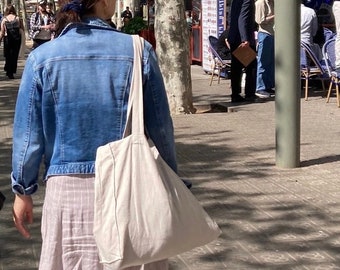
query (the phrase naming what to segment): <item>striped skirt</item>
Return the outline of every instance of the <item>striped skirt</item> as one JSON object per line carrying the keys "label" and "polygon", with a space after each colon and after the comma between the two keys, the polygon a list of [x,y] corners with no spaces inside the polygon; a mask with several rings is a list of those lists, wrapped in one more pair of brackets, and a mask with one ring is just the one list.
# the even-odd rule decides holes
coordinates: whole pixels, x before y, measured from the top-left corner
{"label": "striped skirt", "polygon": [[[94,175],[66,175],[50,177],[47,182],[42,217],[42,225],[41,229],[43,242],[39,268],[41,270],[108,270],[99,261],[98,252],[93,235],[94,195]],[[140,266],[125,268],[125,270],[168,270],[168,260],[163,260],[156,262],[147,264]]]}

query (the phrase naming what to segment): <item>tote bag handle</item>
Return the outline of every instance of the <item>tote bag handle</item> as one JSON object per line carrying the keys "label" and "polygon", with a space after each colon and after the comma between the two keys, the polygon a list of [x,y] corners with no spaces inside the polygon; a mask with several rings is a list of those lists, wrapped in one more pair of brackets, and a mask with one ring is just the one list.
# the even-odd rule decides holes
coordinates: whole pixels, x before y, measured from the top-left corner
{"label": "tote bag handle", "polygon": [[144,43],[144,39],[136,35],[132,35],[133,44],[134,52],[134,58],[132,76],[130,90],[128,105],[127,118],[123,138],[131,134],[144,134],[144,124],[143,101],[143,93],[142,70],[143,53]]}

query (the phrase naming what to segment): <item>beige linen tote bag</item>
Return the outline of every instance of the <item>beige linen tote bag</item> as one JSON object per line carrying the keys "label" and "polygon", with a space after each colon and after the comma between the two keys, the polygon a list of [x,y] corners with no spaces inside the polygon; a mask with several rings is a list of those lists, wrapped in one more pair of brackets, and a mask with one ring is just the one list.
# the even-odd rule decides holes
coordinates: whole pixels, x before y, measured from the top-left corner
{"label": "beige linen tote bag", "polygon": [[144,40],[133,35],[135,52],[135,57],[132,84],[130,92],[126,130],[132,134],[124,135],[123,139],[98,147],[95,166],[95,202],[94,235],[98,247],[101,262],[109,269],[120,269],[131,266],[143,264],[164,259],[206,244],[217,238],[221,232],[218,226],[208,215],[196,199],[173,170],[162,159],[152,141],[148,140],[144,134],[143,107],[142,71],[141,66]]}

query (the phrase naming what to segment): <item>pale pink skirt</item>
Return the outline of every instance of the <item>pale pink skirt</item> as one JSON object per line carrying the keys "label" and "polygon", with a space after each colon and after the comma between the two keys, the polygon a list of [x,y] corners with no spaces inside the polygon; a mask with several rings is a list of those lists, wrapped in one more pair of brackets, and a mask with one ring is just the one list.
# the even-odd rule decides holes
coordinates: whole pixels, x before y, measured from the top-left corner
{"label": "pale pink skirt", "polygon": [[[94,190],[94,175],[66,175],[64,176],[53,176],[48,179],[46,189],[42,217],[42,227],[41,229],[43,242],[39,268],[41,270],[103,270],[107,269],[99,262],[98,252],[93,235]],[[161,261],[139,266],[124,268],[127,270],[168,270],[168,260]]]}

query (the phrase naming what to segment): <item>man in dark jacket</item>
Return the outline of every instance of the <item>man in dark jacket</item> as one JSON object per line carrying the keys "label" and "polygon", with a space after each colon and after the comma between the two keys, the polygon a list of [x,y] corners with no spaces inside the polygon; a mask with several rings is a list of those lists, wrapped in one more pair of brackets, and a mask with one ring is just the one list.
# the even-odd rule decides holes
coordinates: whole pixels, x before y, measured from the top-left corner
{"label": "man in dark jacket", "polygon": [[133,16],[131,11],[130,10],[128,6],[127,5],[126,10],[123,11],[121,15],[121,18],[122,16],[124,26],[126,26],[130,20],[131,20]]}
{"label": "man in dark jacket", "polygon": [[[255,41],[255,5],[254,0],[238,0],[232,2],[229,18],[229,32],[228,39],[230,46],[232,52],[240,46],[245,47],[250,47],[255,50],[256,46]],[[238,59],[232,55],[231,72],[231,85],[232,91],[231,102],[238,102],[255,101],[256,76],[256,68],[257,64],[255,59],[245,68]],[[240,95],[241,91],[241,81],[243,70],[244,68],[246,74],[245,91],[245,99]]]}

